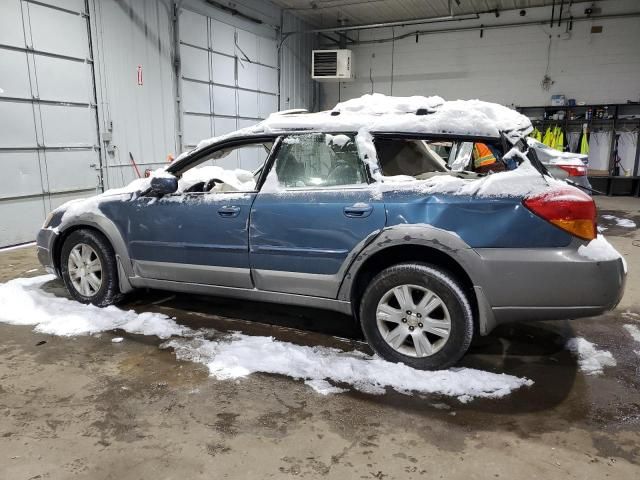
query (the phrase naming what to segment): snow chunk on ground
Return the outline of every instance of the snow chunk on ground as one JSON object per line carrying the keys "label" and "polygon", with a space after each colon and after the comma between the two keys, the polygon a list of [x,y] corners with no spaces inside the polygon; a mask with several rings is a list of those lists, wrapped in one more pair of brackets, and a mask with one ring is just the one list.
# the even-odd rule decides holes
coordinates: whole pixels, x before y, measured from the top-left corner
{"label": "snow chunk on ground", "polygon": [[625,324],[623,327],[632,337],[636,342],[640,343],[640,328],[634,325],[630,324]]}
{"label": "snow chunk on ground", "polygon": [[[362,392],[381,394],[389,387],[406,395],[414,392],[440,394],[456,397],[465,402],[473,398],[500,398],[521,387],[532,385],[532,381],[525,378],[464,368],[432,372],[419,371],[401,364],[394,364],[358,351],[347,352],[333,348],[300,346],[268,337],[254,337],[236,333],[226,336],[213,331],[214,339],[204,337],[213,335],[211,330],[194,330],[180,325],[166,315],[148,312],[123,311],[113,306],[102,308],[83,304],[46,292],[41,287],[55,278],[52,274],[27,279],[19,278],[0,285],[0,321],[15,325],[33,325],[37,332],[66,336],[86,335],[117,329],[135,334],[154,335],[168,340],[161,347],[173,347],[178,358],[206,364],[212,376],[221,379],[237,379],[258,372],[279,374],[301,379],[321,395],[340,393],[347,384]],[[111,340],[117,343],[120,337]]]}
{"label": "snow chunk on ground", "polygon": [[43,284],[56,278],[52,275],[44,275],[31,278],[19,278],[0,285],[0,322],[16,325],[34,325],[37,332],[66,336],[86,335],[116,329],[121,329],[133,334],[154,335],[164,339],[184,333],[185,329],[166,315],[148,312],[138,314],[133,311],[124,311],[114,306],[103,308],[87,305],[48,293],[41,289]]}
{"label": "snow chunk on ground", "polygon": [[340,388],[333,385],[325,380],[306,380],[305,384],[312,388],[313,390],[322,395],[327,395],[343,393],[349,390]]}
{"label": "snow chunk on ground", "polygon": [[575,355],[578,359],[580,370],[584,372],[588,375],[598,375],[603,373],[603,368],[616,366],[617,362],[610,352],[603,350],[598,350],[594,344],[581,337],[577,337],[569,340],[566,344],[566,349]]}
{"label": "snow chunk on ground", "polygon": [[601,217],[607,220],[614,221],[615,221],[616,225],[620,227],[627,228],[636,228],[637,226],[635,222],[629,219],[616,217],[617,216],[606,214],[608,215],[604,215]]}
{"label": "snow chunk on ground", "polygon": [[284,375],[305,380],[315,389],[326,391],[328,381],[340,384],[347,384],[362,392],[383,395],[387,386],[405,395],[413,392],[439,394],[457,397],[464,401],[477,397],[490,398],[502,397],[523,386],[532,385],[532,381],[524,378],[464,368],[430,372],[416,370],[405,365],[391,363],[358,351],[346,352],[334,348],[301,346],[275,340],[271,337],[252,336],[236,333],[224,341],[213,341],[201,339],[174,339],[163,345],[175,349],[178,358],[203,363],[209,368],[211,375],[219,379],[237,379],[258,372]]}
{"label": "snow chunk on ground", "polygon": [[621,254],[609,243],[603,235],[597,235],[596,239],[590,241],[587,245],[583,245],[578,248],[578,254],[591,260],[598,261],[605,261],[614,260],[618,258],[622,258]]}

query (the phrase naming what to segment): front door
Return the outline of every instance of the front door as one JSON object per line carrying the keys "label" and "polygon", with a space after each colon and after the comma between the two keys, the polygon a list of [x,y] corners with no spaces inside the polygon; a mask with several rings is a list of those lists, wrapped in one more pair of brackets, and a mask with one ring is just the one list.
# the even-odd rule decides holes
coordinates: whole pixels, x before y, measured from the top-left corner
{"label": "front door", "polygon": [[248,226],[251,207],[256,195],[256,185],[255,178],[251,171],[242,169],[222,169],[220,165],[240,165],[252,169],[263,164],[270,153],[271,143],[249,143],[224,150],[215,151],[181,174],[178,192],[161,198],[144,197],[134,200],[126,207],[126,215],[112,214],[111,218],[119,219],[121,231],[124,233],[135,273],[144,278],[244,288],[252,288],[249,261]]}
{"label": "front door", "polygon": [[283,141],[261,190],[253,203],[250,228],[250,260],[255,287],[264,290],[335,298],[345,271],[352,257],[384,227],[386,218],[384,204],[377,197],[369,184],[366,168],[359,156],[353,135],[303,134],[286,137]]}
{"label": "front door", "polygon": [[143,198],[135,201],[136,205],[130,211],[130,230],[128,234],[128,245],[135,273],[141,277],[195,283],[251,288],[251,280],[249,270],[247,225],[251,206],[256,193],[235,194],[215,193],[185,193],[158,199]]}

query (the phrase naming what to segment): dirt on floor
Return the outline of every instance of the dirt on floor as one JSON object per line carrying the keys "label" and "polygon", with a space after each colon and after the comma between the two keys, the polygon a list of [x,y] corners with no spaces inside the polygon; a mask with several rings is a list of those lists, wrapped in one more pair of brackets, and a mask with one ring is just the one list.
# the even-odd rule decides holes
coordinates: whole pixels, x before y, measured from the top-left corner
{"label": "dirt on floor", "polygon": [[[256,374],[239,380],[215,381],[203,365],[178,361],[171,350],[159,349],[159,339],[116,332],[92,336],[58,337],[35,333],[31,327],[0,325],[0,479],[106,479],[295,478],[428,479],[640,478],[640,352],[640,343],[634,341],[622,325],[640,322],[640,230],[618,226],[614,219],[600,218],[609,240],[627,258],[629,273],[625,297],[614,312],[586,320],[504,325],[487,337],[477,339],[460,365],[531,378],[535,383],[504,398],[463,403],[450,397],[422,395],[407,396],[391,391],[379,396],[354,391],[322,397],[300,381],[276,375]],[[271,336],[298,344],[365,349],[360,331],[350,318],[330,312],[151,291],[132,294],[124,308],[167,313],[185,325]],[[611,352],[618,363],[599,376],[585,376],[564,346],[567,338],[581,336]],[[42,274],[32,247],[0,253],[0,281]],[[602,215],[632,219],[640,226],[640,200],[628,198],[597,198]],[[60,281],[47,287],[64,296]],[[114,336],[125,336],[123,343],[111,343]]]}

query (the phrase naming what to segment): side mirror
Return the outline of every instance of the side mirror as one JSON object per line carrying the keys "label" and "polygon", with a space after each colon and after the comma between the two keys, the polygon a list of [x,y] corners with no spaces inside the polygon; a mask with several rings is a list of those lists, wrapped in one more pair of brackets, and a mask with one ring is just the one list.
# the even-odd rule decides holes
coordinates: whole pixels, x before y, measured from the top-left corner
{"label": "side mirror", "polygon": [[151,182],[151,188],[153,192],[163,195],[171,194],[177,191],[178,187],[178,181],[176,177],[172,176],[165,176],[161,177],[152,177]]}

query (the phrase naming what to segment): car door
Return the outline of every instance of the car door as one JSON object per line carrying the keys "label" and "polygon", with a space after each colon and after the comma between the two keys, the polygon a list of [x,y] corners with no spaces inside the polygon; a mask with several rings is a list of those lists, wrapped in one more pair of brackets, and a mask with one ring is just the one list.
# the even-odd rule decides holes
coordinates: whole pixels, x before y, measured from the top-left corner
{"label": "car door", "polygon": [[[251,171],[224,169],[214,164],[220,162],[247,163],[249,155],[253,166],[261,164],[269,153],[259,145],[250,144],[224,152],[227,156],[206,162],[182,173],[177,193],[159,198],[143,197],[133,201],[129,208],[124,228],[135,274],[145,278],[245,288],[253,288],[249,267],[248,244],[248,224],[251,206],[256,196],[255,185]],[[211,179],[215,184],[211,191],[203,191]],[[214,153],[213,157],[221,155]]]}
{"label": "car door", "polygon": [[359,155],[353,135],[312,133],[287,136],[281,143],[262,187],[253,204],[250,225],[250,260],[255,287],[264,290],[335,298],[341,281],[351,258],[384,227],[386,218],[384,205],[369,182],[369,175]]}

